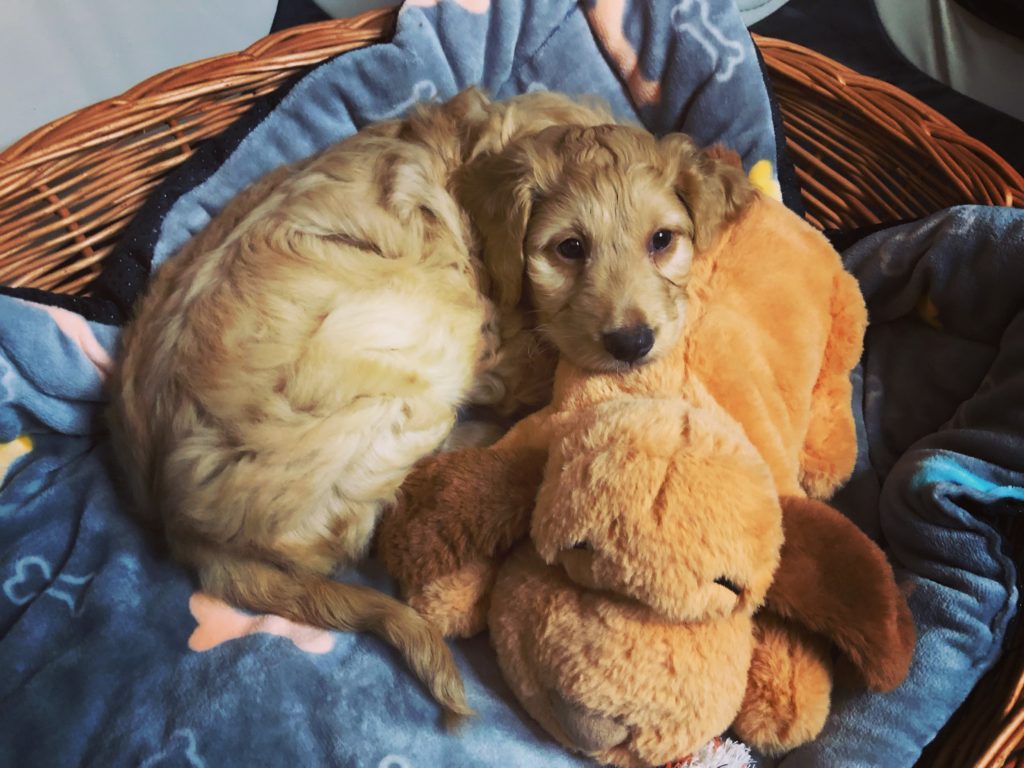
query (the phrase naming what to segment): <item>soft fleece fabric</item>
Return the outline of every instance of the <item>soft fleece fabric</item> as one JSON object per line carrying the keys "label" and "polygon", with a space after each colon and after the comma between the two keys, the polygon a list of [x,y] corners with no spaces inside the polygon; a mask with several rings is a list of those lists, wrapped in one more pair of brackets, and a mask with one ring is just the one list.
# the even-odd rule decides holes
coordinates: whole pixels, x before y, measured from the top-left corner
{"label": "soft fleece fabric", "polygon": [[1024,280],[1024,211],[967,205],[940,212],[920,222],[877,232],[845,251],[843,260],[861,283],[871,318],[861,370],[855,380],[855,410],[861,448],[854,476],[835,500],[836,506],[886,544],[898,578],[908,590],[919,638],[908,681],[887,695],[837,691],[825,732],[816,742],[792,753],[781,763],[784,768],[910,766],[998,656],[1019,602],[1019,574],[997,527],[1024,512]]}

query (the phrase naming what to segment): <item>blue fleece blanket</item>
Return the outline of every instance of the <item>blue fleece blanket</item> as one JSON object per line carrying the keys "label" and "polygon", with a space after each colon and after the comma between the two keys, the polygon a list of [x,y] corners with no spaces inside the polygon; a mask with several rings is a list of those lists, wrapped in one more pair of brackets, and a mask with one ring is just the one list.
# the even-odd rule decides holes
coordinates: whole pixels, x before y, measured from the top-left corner
{"label": "blue fleece blanket", "polygon": [[782,761],[783,768],[909,766],[997,658],[1019,603],[1019,574],[998,528],[1024,513],[1024,279],[1024,211],[970,206],[954,208],[917,223],[888,229],[863,239],[844,253],[844,262],[860,282],[871,315],[864,356],[854,381],[860,452],[854,476],[833,502],[865,530],[885,543],[899,579],[907,588],[919,638],[909,677],[901,687],[885,696],[838,689],[823,737]]}
{"label": "blue fleece blanket", "polygon": [[[118,495],[102,419],[103,386],[119,331],[57,306],[0,297],[0,685],[0,766],[334,765],[378,768],[581,765],[538,730],[512,701],[484,638],[456,645],[456,654],[478,717],[455,736],[437,729],[435,707],[390,650],[371,637],[318,631],[271,617],[249,616],[208,597],[142,533]],[[865,364],[862,467],[847,492],[866,527],[886,534],[904,578],[915,581],[912,603],[924,637],[909,685],[887,697],[849,695],[820,745],[792,756],[803,765],[903,765],[938,728],[997,654],[1016,597],[1013,566],[1002,554],[986,512],[1006,512],[1021,495],[1024,414],[1022,297],[1011,256],[1024,250],[1024,226],[1018,213],[966,208],[861,245],[850,254],[876,315]],[[394,41],[344,56],[313,71],[279,100],[265,103],[168,182],[133,226],[98,290],[114,311],[79,302],[86,315],[124,316],[152,266],[169,257],[241,187],[276,165],[306,155],[380,117],[399,114],[416,98],[444,98],[475,82],[502,96],[537,87],[603,95],[617,111],[660,132],[677,128],[738,148],[748,167],[761,160],[776,164],[775,139],[754,53],[733,6],[725,0],[666,0],[622,4],[530,1],[489,5],[488,0],[418,0],[402,12]],[[344,577],[390,590],[388,580],[370,566]],[[925,712],[889,730],[893,708]]]}

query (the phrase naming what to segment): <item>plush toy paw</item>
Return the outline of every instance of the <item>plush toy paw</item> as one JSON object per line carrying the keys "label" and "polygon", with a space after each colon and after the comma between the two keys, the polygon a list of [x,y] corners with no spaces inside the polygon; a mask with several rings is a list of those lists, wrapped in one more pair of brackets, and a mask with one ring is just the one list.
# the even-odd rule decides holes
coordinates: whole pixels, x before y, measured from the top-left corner
{"label": "plush toy paw", "polygon": [[415,609],[437,623],[445,635],[469,636],[483,628],[496,565],[515,542],[525,537],[536,490],[546,458],[546,451],[530,448],[493,446],[433,455],[416,466],[405,481],[395,505],[383,514],[378,530],[375,550],[388,571],[397,581],[403,595]]}
{"label": "plush toy paw", "polygon": [[629,730],[621,722],[568,700],[556,691],[549,691],[549,700],[553,715],[568,740],[577,746],[580,750],[591,754],[605,752],[621,744],[629,738]]}
{"label": "plush toy paw", "polygon": [[739,737],[746,743],[768,755],[782,754],[814,739],[822,729],[829,711],[832,685],[832,668],[827,641],[808,632],[797,625],[767,613],[761,613],[755,619],[755,647],[744,701],[733,727]]}
{"label": "plush toy paw", "polygon": [[513,553],[498,572],[489,617],[491,637],[503,675],[522,705],[553,737],[571,749],[620,768],[650,768],[692,752],[728,727],[743,699],[753,643],[751,617],[742,612],[704,623],[677,623],[666,621],[640,603],[585,589],[571,581],[562,567],[544,564],[533,548],[526,544]]}
{"label": "plush toy paw", "polygon": [[484,630],[486,626],[490,594],[497,570],[497,564],[488,560],[472,563],[424,584],[406,596],[408,604],[437,626],[445,637],[470,637]]}

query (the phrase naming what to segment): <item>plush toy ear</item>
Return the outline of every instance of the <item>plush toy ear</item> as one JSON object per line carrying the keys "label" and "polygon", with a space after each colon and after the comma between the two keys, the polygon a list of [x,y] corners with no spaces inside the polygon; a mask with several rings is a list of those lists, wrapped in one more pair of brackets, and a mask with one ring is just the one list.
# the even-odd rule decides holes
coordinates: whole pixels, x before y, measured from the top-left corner
{"label": "plush toy ear", "polygon": [[856,279],[844,270],[836,254],[833,287],[830,305],[831,323],[818,377],[813,390],[809,425],[800,459],[800,483],[807,494],[815,498],[828,498],[852,473],[856,461],[857,449],[856,428],[851,410],[852,388],[850,373],[860,359],[868,321],[865,303]]}
{"label": "plush toy ear", "polygon": [[784,497],[782,501],[784,536],[780,565],[766,599],[766,608],[832,640],[860,673],[869,688],[884,691],[897,687],[906,676],[912,659],[916,636],[909,608],[883,552],[849,520],[827,504],[806,498]]}
{"label": "plush toy ear", "polygon": [[717,148],[709,152],[701,150],[694,141],[684,134],[667,134],[660,142],[661,151],[669,168],[674,170],[676,194],[688,210],[695,229],[694,244],[698,252],[707,250],[714,244],[723,227],[732,221],[754,197],[755,189],[740,167]]}
{"label": "plush toy ear", "polygon": [[519,140],[499,153],[479,155],[461,169],[455,181],[456,196],[478,228],[483,239],[483,260],[492,281],[491,294],[501,308],[512,308],[518,303],[522,294],[525,268],[524,242],[534,201],[557,178],[561,163],[556,147],[568,128],[556,126]]}

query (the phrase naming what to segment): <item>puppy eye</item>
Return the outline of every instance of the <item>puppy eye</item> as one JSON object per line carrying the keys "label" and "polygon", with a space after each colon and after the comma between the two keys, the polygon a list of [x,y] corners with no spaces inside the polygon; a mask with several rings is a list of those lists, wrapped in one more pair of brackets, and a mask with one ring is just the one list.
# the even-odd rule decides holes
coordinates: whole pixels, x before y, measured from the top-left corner
{"label": "puppy eye", "polygon": [[671,245],[673,238],[672,232],[668,230],[663,229],[655,232],[651,239],[649,248],[653,252],[660,252],[665,250]]}
{"label": "puppy eye", "polygon": [[584,259],[586,255],[583,244],[578,238],[569,238],[559,243],[556,249],[559,255],[568,260],[580,260]]}

